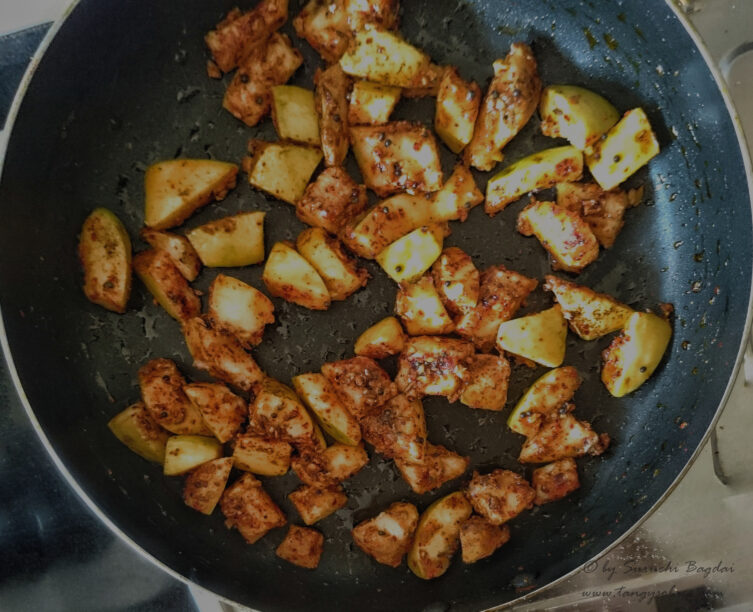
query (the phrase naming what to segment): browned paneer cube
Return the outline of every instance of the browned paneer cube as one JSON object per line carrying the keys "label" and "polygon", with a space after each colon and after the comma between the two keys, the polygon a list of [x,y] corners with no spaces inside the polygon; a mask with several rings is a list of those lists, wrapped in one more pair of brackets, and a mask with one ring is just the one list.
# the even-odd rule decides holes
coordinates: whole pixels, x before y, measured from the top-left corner
{"label": "browned paneer cube", "polygon": [[457,154],[471,141],[481,102],[481,90],[475,82],[467,82],[463,80],[456,68],[452,67],[443,70],[443,75],[438,88],[434,126],[437,133],[451,151]]}
{"label": "browned paneer cube", "polygon": [[404,121],[400,121],[378,126],[355,126],[350,128],[350,141],[363,178],[366,185],[382,198],[399,191],[424,192],[438,191],[442,186],[443,178],[437,145],[432,132],[421,124]]}
{"label": "browned paneer cube", "polygon": [[152,360],[140,368],[138,372],[138,377],[143,401],[149,413],[158,425],[173,433],[180,434],[194,434],[205,435],[210,433],[202,418],[200,411],[194,406],[184,392],[182,387],[187,384],[174,362],[168,359],[161,358]]}
{"label": "browned paneer cube", "polygon": [[292,449],[291,445],[283,441],[263,438],[252,434],[247,433],[237,436],[234,442],[232,459],[236,468],[256,474],[268,476],[277,476],[286,474],[290,466]]}
{"label": "browned paneer cube", "polygon": [[418,522],[418,511],[413,504],[402,502],[395,502],[375,517],[359,523],[352,531],[354,543],[366,553],[371,556],[379,563],[393,567],[398,567],[409,548]]}
{"label": "browned paneer cube", "polygon": [[408,461],[419,462],[423,461],[426,445],[426,423],[424,410],[420,400],[411,400],[403,394],[399,394],[386,403],[380,410],[362,419],[361,424],[363,439],[374,447],[377,452],[389,458],[400,458]]}
{"label": "browned paneer cube", "polygon": [[306,525],[311,525],[327,517],[347,504],[347,497],[340,486],[336,486],[322,489],[308,485],[303,485],[288,495],[289,500],[293,503],[302,519]]}
{"label": "browned paneer cube", "polygon": [[251,356],[245,351],[236,337],[226,331],[210,327],[201,317],[196,317],[185,322],[183,326],[183,331],[187,346],[194,360],[195,367],[207,371],[211,376],[228,383],[244,391],[250,391],[259,386],[264,378],[264,374]]}
{"label": "browned paneer cube", "polygon": [[465,340],[436,336],[417,336],[407,341],[398,361],[398,372],[395,381],[399,390],[409,397],[417,398],[426,395],[438,395],[447,397],[454,402],[462,391],[462,386],[468,379],[468,362],[474,354],[473,344]]}
{"label": "browned paneer cube", "polygon": [[522,305],[527,297],[537,286],[537,281],[500,265],[489,267],[481,273],[479,295],[476,307],[463,314],[456,322],[456,332],[463,337],[471,340],[480,351],[489,352],[494,347],[499,326],[503,322],[509,320]]}
{"label": "browned paneer cube", "polygon": [[469,311],[476,307],[479,298],[480,280],[480,275],[469,255],[457,247],[448,247],[443,250],[440,256],[432,267],[435,288],[441,297],[446,308],[454,315]]}
{"label": "browned paneer cube", "polygon": [[447,449],[443,446],[431,444],[427,442],[423,462],[409,462],[395,457],[395,463],[403,478],[415,493],[422,494],[437,488],[449,481],[459,477],[468,469],[469,459]]}
{"label": "browned paneer cube", "polygon": [[260,0],[253,9],[242,13],[237,7],[231,10],[221,22],[205,36],[205,42],[211,53],[215,64],[223,72],[228,72],[238,66],[254,47],[262,45],[271,33],[283,25],[287,19],[288,13],[288,0]]}
{"label": "browned paneer cube", "polygon": [[447,334],[454,331],[454,324],[441,300],[433,278],[430,274],[426,274],[413,283],[401,283],[396,297],[395,312],[400,318],[407,332],[412,335],[428,335]]}
{"label": "browned paneer cube", "polygon": [[349,26],[352,32],[356,32],[364,28],[365,24],[373,24],[388,29],[396,28],[397,24],[399,7],[399,0],[345,0],[344,4]]}
{"label": "browned paneer cube", "polygon": [[241,62],[224,96],[223,107],[240,120],[250,126],[254,126],[270,112],[272,99],[271,87],[286,83],[302,63],[303,59],[299,51],[293,47],[289,38],[285,35],[274,32],[264,43],[253,48]]}
{"label": "browned paneer cube", "polygon": [[351,38],[347,15],[344,1],[333,2],[318,0],[310,0],[293,20],[293,26],[297,35],[306,40],[317,53],[328,63],[337,62],[347,48]]}
{"label": "browned paneer cube", "polygon": [[281,558],[295,565],[308,569],[315,569],[318,565],[323,551],[324,537],[321,533],[313,529],[295,525],[291,525],[287,534],[276,550],[276,555]]}
{"label": "browned paneer cube", "polygon": [[529,120],[537,108],[541,92],[541,81],[539,77],[536,60],[530,47],[522,43],[514,43],[505,59],[499,59],[493,62],[494,75],[482,104],[475,126],[472,140],[465,149],[464,154],[466,163],[480,170],[490,171],[495,164],[503,159],[502,149],[522,128]]}
{"label": "browned paneer cube", "polygon": [[165,310],[172,317],[179,321],[184,321],[198,315],[201,311],[201,301],[166,251],[151,249],[137,254],[133,259],[133,268],[135,272],[156,300]]}
{"label": "browned paneer cube", "polygon": [[296,214],[300,220],[314,227],[321,227],[333,235],[337,235],[344,225],[363,211],[368,203],[365,186],[357,184],[349,175],[345,169],[339,166],[332,166],[322,171],[313,182],[307,186],[303,196],[296,204]]}
{"label": "browned paneer cube", "polygon": [[561,207],[552,202],[532,200],[520,213],[517,222],[517,230],[525,236],[535,236],[552,257],[553,268],[575,273],[580,273],[589,264],[596,260],[599,254],[599,244],[590,227],[578,213]]}
{"label": "browned paneer cube", "polygon": [[339,64],[334,64],[324,70],[318,69],[314,76],[316,108],[319,115],[321,145],[325,166],[341,166],[347,154],[349,145],[348,122],[348,102],[347,97],[351,82],[349,77],[343,72]]}
{"label": "browned paneer cube", "polygon": [[271,324],[275,321],[273,304],[269,298],[256,288],[237,279],[223,274],[218,274],[210,286],[209,297],[208,316],[214,326],[225,330],[236,336],[241,343],[247,348],[257,345],[261,342],[266,325]]}
{"label": "browned paneer cube", "polygon": [[227,442],[235,436],[247,415],[247,405],[245,401],[231,392],[225,385],[217,383],[191,383],[183,387],[184,392],[192,403],[200,412],[204,422],[213,435],[222,443]]}
{"label": "browned paneer cube", "polygon": [[528,438],[521,448],[519,459],[520,463],[547,463],[570,457],[578,457],[588,455],[596,456],[602,454],[609,445],[610,439],[608,434],[597,434],[588,422],[577,420],[568,410],[572,410],[575,406],[569,405],[566,409],[550,415],[546,418],[536,433]]}
{"label": "browned paneer cube", "polygon": [[502,356],[486,354],[475,354],[469,362],[469,381],[464,388],[460,398],[461,403],[473,408],[497,411],[502,410],[507,400],[507,395],[510,372],[510,366],[507,360]]}
{"label": "browned paneer cube", "polygon": [[359,420],[380,407],[397,394],[397,389],[387,373],[382,367],[372,359],[365,357],[357,356],[352,358],[330,363],[322,364],[321,373],[327,378],[334,388],[337,395],[349,411]]}
{"label": "browned paneer cube", "polygon": [[557,205],[565,209],[578,213],[588,224],[599,243],[606,248],[611,248],[624,224],[624,214],[626,209],[639,204],[643,195],[643,187],[626,192],[618,188],[606,192],[596,183],[558,183],[557,188]]}
{"label": "browned paneer cube", "polygon": [[184,502],[190,507],[206,515],[212,514],[224,491],[231,470],[233,466],[233,460],[230,456],[209,461],[192,470],[186,478],[183,493]]}
{"label": "browned paneer cube", "polygon": [[437,97],[442,79],[447,68],[436,64],[432,62],[428,62],[418,73],[408,86],[403,89],[403,96],[407,98]]}
{"label": "browned paneer cube", "polygon": [[579,488],[580,484],[575,460],[571,458],[565,458],[538,468],[532,473],[532,485],[536,491],[535,504],[540,505],[561,499]]}
{"label": "browned paneer cube", "polygon": [[261,482],[249,473],[245,473],[232,485],[226,489],[220,501],[220,507],[226,518],[225,524],[229,528],[235,527],[249,544],[253,544],[267,533],[271,529],[285,525],[287,521],[283,513],[263,488]]}
{"label": "browned paneer cube", "polygon": [[470,564],[490,556],[510,539],[509,525],[497,525],[493,524],[481,516],[473,515],[460,526],[460,540],[463,563]]}
{"label": "browned paneer cube", "polygon": [[362,469],[368,463],[369,458],[362,446],[354,446],[336,443],[321,452],[311,449],[304,449],[292,459],[292,468],[303,483],[318,488],[327,488],[337,484],[349,478]]}
{"label": "browned paneer cube", "polygon": [[531,508],[535,495],[535,491],[523,477],[509,470],[497,469],[492,472],[483,476],[475,472],[467,488],[467,495],[473,506],[475,511],[494,524],[500,525],[520,514],[523,510]]}
{"label": "browned paneer cube", "polygon": [[273,439],[277,439],[287,442],[304,444],[313,442],[315,428],[313,420],[301,401],[292,389],[277,380],[267,377],[262,384],[249,408],[250,416],[249,431]]}

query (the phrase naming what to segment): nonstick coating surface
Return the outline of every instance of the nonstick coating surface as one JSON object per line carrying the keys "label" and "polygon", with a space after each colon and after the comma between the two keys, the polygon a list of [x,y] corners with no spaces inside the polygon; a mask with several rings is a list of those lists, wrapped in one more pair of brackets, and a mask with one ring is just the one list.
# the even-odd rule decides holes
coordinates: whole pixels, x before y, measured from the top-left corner
{"label": "nonstick coating surface", "polygon": [[[414,577],[404,565],[396,570],[378,565],[352,546],[349,529],[397,500],[411,500],[421,508],[460,485],[455,481],[430,495],[413,496],[392,465],[378,458],[346,484],[349,506],[316,526],[326,535],[325,554],[315,573],[293,567],[273,556],[285,530],[276,530],[253,547],[224,527],[220,511],[207,518],[183,506],[180,479],[166,477],[117,442],[105,427],[108,419],[139,396],[135,371],[151,357],[172,357],[191,378],[206,379],[192,367],[178,327],[136,281],[128,315],[110,314],[84,300],[75,249],[80,224],[92,208],[106,205],[122,217],[135,243],[142,220],[144,167],[154,161],[180,155],[240,161],[249,136],[275,139],[270,121],[249,130],[220,108],[224,85],[205,76],[203,36],[235,0],[167,2],[132,0],[125,2],[82,1],[60,30],[38,68],[14,125],[0,192],[0,302],[14,362],[33,411],[59,457],[87,495],[134,542],[176,572],[221,595],[262,610],[417,610],[434,603],[473,610],[509,601],[574,569],[618,539],[660,498],[686,464],[714,416],[733,369],[747,313],[751,271],[751,218],[744,167],[730,117],[706,64],[672,11],[654,0],[627,3],[526,0],[470,3],[405,1],[401,31],[440,62],[459,66],[462,74],[486,85],[493,59],[504,56],[513,40],[532,42],[545,83],[578,83],[603,93],[623,111],[642,104],[656,129],[664,152],[632,181],[646,183],[646,203],[628,213],[627,223],[613,250],[605,252],[578,279],[640,308],[673,302],[677,312],[669,357],[641,390],[621,400],[611,398],[598,380],[599,354],[610,339],[585,344],[570,335],[566,363],[576,365],[586,381],[575,397],[577,415],[614,438],[605,456],[578,461],[583,488],[567,499],[523,514],[511,523],[512,540],[495,556],[467,568],[457,559],[445,576],[428,584]],[[295,373],[317,369],[325,361],[349,356],[358,333],[391,312],[396,288],[375,265],[368,265],[373,277],[366,289],[320,314],[275,300],[278,320],[254,355],[269,374],[287,383]],[[502,467],[523,471],[516,460],[522,439],[505,428],[506,413],[487,413],[429,398],[425,402],[431,440],[472,457],[471,469]],[[445,243],[468,250],[479,268],[500,263],[540,279],[550,268],[540,244],[513,231],[522,201],[492,219],[476,209]],[[224,201],[201,210],[183,229],[241,210],[267,210],[266,243],[294,238],[303,227],[289,205],[265,198],[243,181]],[[508,162],[555,143],[541,135],[535,118],[505,150]],[[291,475],[264,482],[293,523],[299,518],[284,496],[298,485]],[[431,120],[433,100],[400,102],[396,117]],[[512,402],[543,369],[514,368],[510,393]],[[297,42],[307,60],[292,82],[309,85],[318,59],[305,43]],[[224,271],[261,287],[261,266]],[[526,310],[547,306],[551,299],[538,289]],[[205,270],[195,286],[205,291],[218,270]],[[454,158],[443,148],[445,170],[450,171]],[[290,2],[293,16],[302,3]]]}

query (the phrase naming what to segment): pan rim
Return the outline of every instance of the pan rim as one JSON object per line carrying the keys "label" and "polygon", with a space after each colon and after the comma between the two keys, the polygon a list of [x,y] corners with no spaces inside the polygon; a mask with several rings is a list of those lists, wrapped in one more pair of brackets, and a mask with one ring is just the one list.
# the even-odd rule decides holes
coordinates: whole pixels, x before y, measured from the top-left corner
{"label": "pan rim", "polygon": [[[76,480],[56,451],[39,422],[21,383],[13,358],[5,329],[4,318],[0,306],[0,348],[16,393],[37,435],[56,468],[68,484],[93,514],[134,551],[189,587],[196,586],[212,594],[220,601],[231,605],[249,608],[194,582],[158,559],[129,536],[101,509]],[[627,539],[662,505],[684,477],[700,455],[726,406],[740,371],[747,341],[751,335],[753,322],[753,271],[752,267],[746,318],[737,353],[730,377],[709,425],[686,463],[669,486],[650,508],[619,537],[586,562],[590,563],[603,557]],[[734,128],[747,180],[749,204],[753,215],[753,162],[740,118],[723,77],[700,34],[674,0],[664,0],[688,34],[701,55],[716,84]],[[48,48],[65,22],[81,1],[72,0],[66,10],[52,24],[32,57],[16,92],[6,120],[6,137],[0,148],[0,183],[4,175],[5,159],[19,110],[38,67]],[[581,565],[560,577],[524,595],[499,605],[486,608],[487,612],[505,609],[528,601],[570,578],[581,570]]]}

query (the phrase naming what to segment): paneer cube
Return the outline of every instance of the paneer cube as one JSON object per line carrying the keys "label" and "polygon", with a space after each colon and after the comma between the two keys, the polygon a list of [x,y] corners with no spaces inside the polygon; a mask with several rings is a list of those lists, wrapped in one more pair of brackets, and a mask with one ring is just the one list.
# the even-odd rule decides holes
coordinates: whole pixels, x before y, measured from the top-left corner
{"label": "paneer cube", "polygon": [[468,382],[463,389],[460,399],[461,403],[473,408],[497,411],[502,410],[507,400],[507,395],[510,372],[510,365],[504,357],[495,355],[477,354],[470,359],[468,366]]}
{"label": "paneer cube", "polygon": [[236,528],[249,544],[253,544],[273,528],[284,526],[287,521],[283,513],[262,487],[261,482],[249,473],[245,473],[232,485],[226,489],[220,501],[220,507],[226,518],[225,524],[229,528]]}
{"label": "paneer cube", "polygon": [[231,392],[225,385],[217,383],[193,383],[182,386],[183,391],[192,403],[199,411],[206,426],[221,443],[227,442],[234,437],[247,417],[247,405],[244,400]]}
{"label": "paneer cube", "polygon": [[267,439],[251,434],[246,433],[238,436],[234,442],[232,459],[236,468],[259,475],[270,476],[277,476],[287,474],[291,461],[292,447],[286,442],[279,440]]}
{"label": "paneer cube", "polygon": [[475,511],[488,520],[491,524],[500,525],[515,517],[524,510],[532,507],[535,496],[535,491],[523,477],[509,470],[497,469],[483,476],[475,472],[467,488],[467,495]]}
{"label": "paneer cube", "polygon": [[427,442],[424,457],[421,462],[412,462],[396,457],[395,463],[403,478],[415,493],[423,494],[440,487],[444,484],[461,476],[467,469],[470,461],[468,457],[464,457],[439,445],[435,445]]}
{"label": "paneer cube", "polygon": [[375,517],[364,521],[355,526],[352,533],[354,543],[367,554],[371,556],[379,563],[393,567],[397,567],[402,563],[402,559],[409,550],[419,517],[417,509],[413,504],[402,502],[395,502]]}
{"label": "paneer cube", "polygon": [[465,221],[471,209],[484,201],[484,194],[478,189],[471,171],[460,162],[455,167],[452,174],[440,190],[431,195],[432,204],[431,218],[436,221],[447,221],[454,220]]}
{"label": "paneer cube", "polygon": [[429,275],[425,275],[414,283],[405,283],[401,284],[396,297],[395,312],[401,319],[407,332],[412,335],[435,335],[451,333],[454,329],[454,324],[446,310],[435,287],[433,277]]}
{"label": "paneer cube", "polygon": [[313,529],[291,525],[286,536],[277,548],[275,552],[277,556],[295,565],[308,569],[316,569],[318,565],[323,551],[324,537],[321,533]]}
{"label": "paneer cube", "polygon": [[186,478],[183,491],[183,498],[186,505],[206,515],[211,515],[221,498],[226,486],[233,464],[232,458],[224,457],[209,461],[192,470]]}
{"label": "paneer cube", "polygon": [[425,414],[420,400],[411,400],[404,395],[399,394],[386,403],[380,410],[362,419],[361,424],[364,440],[373,446],[377,452],[389,458],[399,458],[409,462],[416,462],[420,463],[424,460],[427,434]]}
{"label": "paneer cube", "polygon": [[318,52],[326,62],[330,63],[338,61],[347,48],[351,38],[350,28],[344,0],[310,0],[293,20],[293,26],[298,36],[306,40],[314,50]]}
{"label": "paneer cube", "polygon": [[270,294],[312,310],[325,310],[329,308],[331,301],[330,293],[318,272],[308,261],[289,244],[282,242],[277,242],[273,247],[266,262],[262,278]]}
{"label": "paneer cube", "polygon": [[349,146],[348,123],[348,94],[350,87],[350,79],[342,70],[338,64],[334,64],[324,70],[319,69],[314,75],[316,107],[319,117],[321,147],[326,167],[341,166],[347,154]]}
{"label": "paneer cube", "polygon": [[368,463],[369,458],[362,446],[355,446],[336,443],[321,452],[317,452],[313,450],[304,450],[294,457],[291,464],[296,474],[304,484],[319,488],[327,488],[335,485],[351,477],[363,468]]}
{"label": "paneer cube", "polygon": [[323,364],[321,368],[322,373],[332,385],[338,397],[353,416],[360,419],[379,408],[397,394],[397,389],[387,373],[373,359],[357,356],[352,358]]}
{"label": "paneer cube", "polygon": [[398,372],[395,381],[399,390],[412,398],[419,398],[424,395],[438,395],[447,397],[451,401],[455,401],[461,393],[463,385],[469,380],[468,365],[474,354],[474,348],[471,342],[459,339],[434,336],[419,336],[408,339],[398,362]]}
{"label": "paneer cube", "polygon": [[288,498],[295,507],[305,524],[311,525],[325,518],[345,506],[348,499],[340,485],[324,489],[303,485],[288,495]]}
{"label": "paneer cube", "polygon": [[470,564],[490,556],[510,539],[510,532],[508,524],[496,525],[481,516],[473,515],[462,524],[460,530],[460,540],[463,563]]}
{"label": "paneer cube", "polygon": [[300,220],[314,227],[319,227],[336,236],[346,223],[360,214],[367,207],[367,197],[365,187],[356,183],[342,167],[335,166],[324,169],[315,180],[306,187],[303,197],[296,202],[296,214]]}
{"label": "paneer cube", "polygon": [[434,124],[436,132],[452,152],[458,154],[471,141],[481,102],[481,90],[475,82],[467,82],[463,80],[456,68],[448,68],[443,71],[443,76],[438,89]]}
{"label": "paneer cube", "polygon": [[345,407],[338,398],[331,383],[321,373],[306,373],[293,377],[292,381],[295,391],[313,414],[323,429],[338,442],[351,445],[357,445],[361,439],[361,431],[358,421]]}
{"label": "paneer cube", "polygon": [[274,307],[270,299],[259,290],[235,278],[219,273],[210,286],[208,316],[213,326],[223,329],[235,335],[242,344],[247,348],[257,345],[261,342],[266,325],[274,323]]}
{"label": "paneer cube", "polygon": [[[610,437],[606,434],[596,434],[588,422],[576,420],[566,409],[561,411],[546,418],[536,433],[527,439],[521,449],[519,459],[520,463],[547,463],[557,461],[564,458],[572,458],[587,455],[597,456],[603,453],[609,445]],[[573,406],[569,406],[567,410],[572,410]]]}
{"label": "paneer cube", "polygon": [[287,442],[299,443],[312,442],[314,435],[314,424],[308,412],[292,389],[277,380],[266,377],[249,408],[250,414],[249,431],[270,438]]}
{"label": "paneer cube", "polygon": [[450,247],[444,249],[439,257],[432,266],[434,285],[446,308],[453,314],[458,314],[469,311],[475,308],[478,302],[480,286],[480,275],[469,255],[457,247]]}
{"label": "paneer cube", "polygon": [[532,485],[536,491],[535,504],[541,505],[562,499],[580,487],[576,462],[571,458],[566,458],[543,466],[534,470],[532,476]]}

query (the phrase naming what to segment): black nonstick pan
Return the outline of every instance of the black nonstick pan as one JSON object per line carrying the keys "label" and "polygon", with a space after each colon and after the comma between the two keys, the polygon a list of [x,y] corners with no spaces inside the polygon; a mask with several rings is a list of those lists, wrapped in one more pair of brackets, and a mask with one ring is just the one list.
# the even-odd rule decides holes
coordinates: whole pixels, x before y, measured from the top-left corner
{"label": "black nonstick pan", "polygon": [[[180,479],[169,478],[118,443],[105,426],[111,416],[139,397],[135,371],[151,357],[173,358],[190,378],[205,379],[192,365],[178,327],[137,282],[126,315],[111,314],[85,301],[75,249],[80,224],[95,206],[109,207],[124,221],[135,243],[143,220],[143,173],[149,163],[171,157],[207,157],[240,162],[249,136],[276,140],[270,121],[250,130],[220,108],[224,84],[206,78],[203,36],[235,2],[229,1],[81,0],[58,29],[28,78],[24,97],[17,103],[0,186],[0,295],[4,347],[31,419],[68,478],[110,526],[165,568],[224,597],[261,610],[362,610],[481,609],[509,602],[568,574],[621,539],[664,497],[695,456],[726,397],[748,326],[753,251],[749,173],[731,108],[687,27],[668,4],[651,0],[612,1],[534,0],[464,2],[404,0],[400,30],[439,63],[457,65],[463,75],[484,85],[492,74],[491,64],[519,39],[533,44],[544,83],[576,83],[603,93],[622,111],[642,105],[657,131],[663,152],[630,182],[645,185],[646,202],[630,212],[618,241],[579,277],[579,282],[610,293],[636,308],[655,308],[660,301],[674,304],[673,338],[668,355],[651,380],[631,396],[614,400],[599,381],[599,355],[610,338],[586,344],[570,335],[566,363],[576,366],[586,381],[576,395],[577,414],[614,439],[602,457],[579,460],[582,488],[565,500],[525,513],[511,522],[512,540],[492,557],[469,567],[456,560],[444,577],[428,583],[417,579],[404,565],[397,570],[377,565],[352,545],[349,529],[397,500],[410,500],[421,508],[461,485],[457,480],[426,496],[414,496],[391,464],[375,456],[370,465],[347,483],[349,506],[317,525],[326,537],[322,564],[313,572],[290,566],[273,554],[285,530],[276,530],[252,547],[224,526],[220,511],[206,518],[182,504]],[[365,289],[326,312],[313,312],[276,300],[277,322],[254,355],[268,374],[287,383],[295,373],[317,369],[323,362],[351,355],[354,340],[363,329],[391,312],[396,287],[377,267],[367,263],[373,278]],[[471,469],[524,469],[516,462],[522,439],[504,426],[507,413],[486,413],[436,399],[425,400],[430,440],[472,457]],[[524,238],[513,229],[523,199],[492,219],[477,209],[446,241],[469,252],[479,268],[500,263],[540,280],[550,266],[536,240]],[[294,238],[303,227],[289,205],[268,199],[242,182],[223,202],[203,208],[182,229],[242,210],[267,210],[266,243]],[[505,150],[508,162],[551,145],[534,119]],[[298,485],[295,477],[265,479],[265,486],[294,523],[298,516],[284,497]],[[401,102],[395,116],[428,121],[433,115],[433,99]],[[309,86],[319,60],[306,43],[293,38],[307,60],[292,81]],[[543,369],[514,368],[510,393],[513,402]],[[224,271],[261,287],[261,266]],[[551,302],[539,289],[525,308],[536,311]],[[195,286],[205,291],[218,270],[205,269]],[[443,150],[447,172],[454,156]],[[302,3],[291,1],[291,16]],[[477,175],[482,189],[488,175]]]}

